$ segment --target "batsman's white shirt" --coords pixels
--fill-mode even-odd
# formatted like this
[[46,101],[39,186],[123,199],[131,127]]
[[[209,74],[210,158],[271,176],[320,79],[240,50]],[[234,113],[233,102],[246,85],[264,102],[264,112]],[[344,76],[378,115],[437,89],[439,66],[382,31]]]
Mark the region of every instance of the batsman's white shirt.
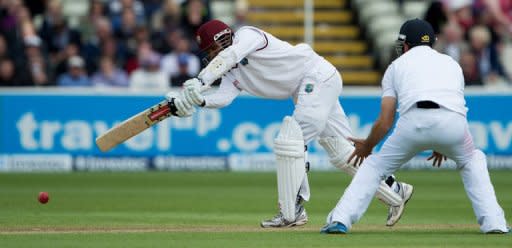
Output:
[[302,127],[306,144],[318,135],[339,136],[348,137],[351,133],[349,125],[344,112],[339,103],[338,98],[342,88],[342,80],[335,67],[312,50],[308,44],[301,44],[294,46],[284,41],[280,40],[260,29],[249,26],[240,28],[234,35],[233,44],[229,47],[235,51],[238,63],[223,76],[219,88],[215,93],[205,96],[205,107],[218,108],[228,105],[241,91],[245,91],[252,95],[274,99],[284,99],[293,97],[296,103],[294,117]]
[[[298,88],[304,77],[315,69],[323,72],[324,78],[318,78],[319,81],[323,81],[336,72],[335,68],[312,50],[310,46],[306,44],[301,44],[294,46],[284,41],[277,39],[272,35],[254,27],[247,26],[239,29],[235,34],[233,40],[233,44],[230,48],[234,50],[238,60],[242,61],[222,77],[222,84],[230,84],[253,95],[269,98],[278,99],[282,99],[289,98]],[[222,105],[226,102],[214,101],[210,98],[206,105]]]
[[[482,232],[487,232],[493,230],[507,231],[506,222],[503,211],[497,201],[495,194],[487,169],[486,158],[484,154],[474,146],[466,118],[466,109],[463,96],[464,81],[460,67],[456,62],[447,56],[438,53],[429,47],[425,46],[419,46],[411,49],[393,62],[388,68],[382,81],[383,91],[383,97],[394,97],[398,100],[400,116],[395,128],[378,153],[371,154],[363,163],[337,205],[328,216],[327,222],[341,222],[349,228],[354,223],[360,219],[366,210],[381,180],[391,174],[421,151],[432,149],[455,161],[460,172],[466,192],[471,202]],[[417,108],[416,102],[426,100],[433,101],[442,106],[436,109]]]

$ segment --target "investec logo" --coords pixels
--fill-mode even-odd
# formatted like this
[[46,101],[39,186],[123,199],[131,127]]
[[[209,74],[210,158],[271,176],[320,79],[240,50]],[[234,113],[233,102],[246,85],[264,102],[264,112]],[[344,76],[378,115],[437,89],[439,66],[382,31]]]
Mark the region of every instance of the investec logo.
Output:
[[[66,121],[52,120],[38,120],[33,112],[25,112],[15,124],[19,134],[19,143],[23,149],[31,151],[50,151],[54,149],[62,149],[72,151],[85,151],[94,149],[94,142],[95,138],[119,122],[108,124],[106,121],[96,120],[87,121],[83,120],[70,120]],[[148,129],[142,133],[122,144],[130,150],[137,151],[143,151],[156,148],[158,150],[165,151],[171,148],[171,130],[194,130],[197,136],[205,136],[211,131],[216,129],[220,126],[221,120],[220,114],[218,110],[207,110],[197,112],[192,118],[170,118],[161,122],[153,128]]]

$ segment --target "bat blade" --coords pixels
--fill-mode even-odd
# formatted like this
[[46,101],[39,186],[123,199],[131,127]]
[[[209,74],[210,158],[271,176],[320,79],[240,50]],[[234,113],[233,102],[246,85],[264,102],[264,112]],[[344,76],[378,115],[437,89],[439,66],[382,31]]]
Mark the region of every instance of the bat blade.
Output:
[[168,101],[165,100],[133,116],[119,124],[113,127],[101,135],[96,140],[96,144],[102,152],[106,152],[136,135],[159,122],[171,116],[171,110],[168,105]]

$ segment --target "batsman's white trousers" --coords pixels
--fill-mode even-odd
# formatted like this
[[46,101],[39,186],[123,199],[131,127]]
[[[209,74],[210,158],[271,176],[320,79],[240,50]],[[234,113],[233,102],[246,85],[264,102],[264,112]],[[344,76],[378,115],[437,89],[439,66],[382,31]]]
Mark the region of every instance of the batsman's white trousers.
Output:
[[[443,108],[437,109],[421,109],[414,107],[398,119],[396,127],[379,152],[368,157],[361,166],[335,208],[331,212],[332,217],[328,222],[338,221],[344,224],[349,228],[362,217],[373,197],[381,180],[394,172],[419,152],[432,149],[445,155],[456,162],[458,168],[463,181],[464,187],[471,202],[482,232],[499,229],[503,231],[507,230],[504,213],[497,201],[487,168],[485,155],[480,150],[475,149],[466,118],[462,115]],[[439,207],[442,208],[443,201],[439,201]],[[434,177],[432,183],[436,183]]]
[[[341,94],[343,83],[340,75],[333,66],[325,62],[314,67],[307,76],[303,80],[300,87],[294,95],[295,103],[295,109],[292,117],[298,122],[303,132],[303,136],[306,144],[319,137],[342,137],[347,138],[351,136],[351,130],[345,113],[339,101],[339,95]],[[301,186],[299,194],[304,200],[308,201],[310,197],[310,192],[307,177],[306,176]]]

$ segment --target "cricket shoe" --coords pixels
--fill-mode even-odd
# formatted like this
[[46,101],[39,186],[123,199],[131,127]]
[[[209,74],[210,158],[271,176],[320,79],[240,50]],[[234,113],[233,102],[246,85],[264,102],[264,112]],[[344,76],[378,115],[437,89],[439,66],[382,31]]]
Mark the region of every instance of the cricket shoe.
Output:
[[511,227],[507,227],[507,229],[508,230],[504,231],[500,229],[496,229],[485,232],[487,234],[510,234],[511,232]]
[[320,233],[325,234],[346,234],[348,231],[347,227],[342,223],[338,222],[333,222],[326,225],[321,229]]
[[274,228],[289,227],[305,225],[308,221],[308,217],[305,209],[301,204],[296,212],[296,217],[294,221],[287,221],[284,217],[280,211],[276,216],[275,216],[271,219],[262,221],[260,225],[264,228]]
[[399,206],[393,207],[392,205],[389,209],[388,215],[386,223],[386,226],[392,226],[396,224],[398,222],[402,215],[405,208],[405,206],[412,196],[414,190],[414,186],[401,182],[397,182],[399,186],[399,190],[398,194],[402,197],[402,202]]

